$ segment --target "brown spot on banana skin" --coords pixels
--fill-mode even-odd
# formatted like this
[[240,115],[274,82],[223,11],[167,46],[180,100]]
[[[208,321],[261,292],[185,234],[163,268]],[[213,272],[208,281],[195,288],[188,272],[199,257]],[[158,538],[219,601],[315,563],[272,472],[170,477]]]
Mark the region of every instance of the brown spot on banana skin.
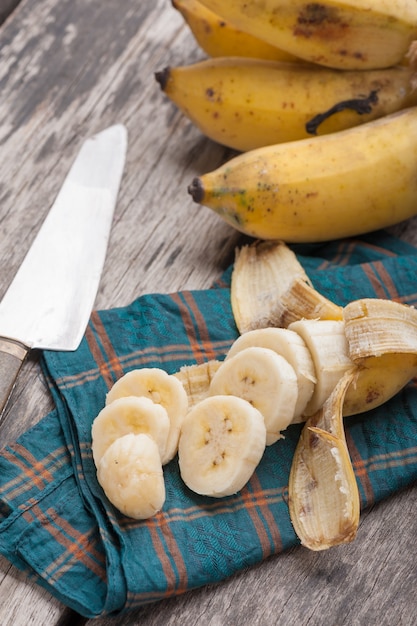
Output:
[[297,22],[293,30],[294,35],[300,37],[309,38],[313,36],[319,37],[326,40],[333,40],[340,37],[341,31],[345,31],[349,25],[343,21],[340,16],[336,7],[329,7],[320,3],[308,3],[302,7],[297,19]]
[[218,94],[214,88],[210,87],[208,87],[205,91],[206,98],[211,102],[215,102],[220,103],[222,102],[222,96]]
[[368,390],[365,401],[368,404],[375,403],[373,402],[377,401],[380,396],[381,395],[379,390],[377,389],[371,389],[373,388],[369,389]]
[[338,103],[333,106],[325,112],[318,114],[305,124],[306,130],[309,134],[316,135],[318,127],[327,119],[333,115],[344,110],[349,109],[354,111],[360,115],[372,113],[373,104],[375,105],[379,102],[377,89],[370,92],[369,96],[346,100]]
[[315,448],[319,445],[320,440],[319,436],[315,433],[310,431],[309,434],[309,444],[310,448],[314,449]]

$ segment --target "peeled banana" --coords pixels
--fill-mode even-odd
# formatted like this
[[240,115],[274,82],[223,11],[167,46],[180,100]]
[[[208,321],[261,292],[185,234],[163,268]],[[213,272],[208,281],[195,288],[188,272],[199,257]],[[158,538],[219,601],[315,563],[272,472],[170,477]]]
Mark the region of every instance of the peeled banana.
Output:
[[[275,406],[283,411],[281,417],[275,416],[275,422],[278,426],[276,441],[289,424],[304,422],[321,408],[339,382],[347,373],[351,373],[351,383],[345,391],[342,412],[344,417],[360,414],[382,405],[390,399],[417,375],[417,311],[414,307],[379,299],[364,299],[349,303],[343,310],[344,319],[301,319],[291,323],[287,329],[270,327],[248,331],[238,337],[227,352],[224,361],[211,361],[207,364],[186,366],[186,389],[190,396],[190,405],[194,406],[216,391],[237,395],[252,402],[269,421],[271,412],[268,403],[274,394],[267,391],[275,375],[263,371],[268,362],[263,355],[258,354],[258,364],[251,354],[273,351],[289,363],[296,373],[298,396],[296,404],[275,399]],[[217,377],[220,386],[212,385]],[[197,386],[199,394],[193,395]],[[359,310],[367,313],[358,315]],[[269,443],[274,443],[272,436]]]
[[259,148],[237,156],[215,170],[194,179],[188,189],[194,201],[210,208],[236,229],[250,236],[262,239],[278,239],[290,242],[317,242],[361,234],[395,224],[417,214],[417,187],[415,173],[417,169],[417,144],[414,138],[417,132],[417,107],[411,107],[357,127],[324,136]]
[[170,67],[154,74],[165,95],[210,139],[240,151],[246,151],[274,144],[293,141],[343,130],[378,118],[404,108],[417,104],[417,90],[413,91],[414,71],[411,66],[399,66],[382,70],[342,72],[317,66],[310,66],[238,57],[220,57],[201,61],[188,66]]
[[173,7],[179,11],[188,25],[196,41],[203,51],[211,57],[226,56],[239,56],[261,58],[274,60],[295,62],[302,60],[264,41],[234,27],[223,18],[214,13],[197,0],[172,0]]
[[[299,334],[310,351],[315,379],[315,393],[301,415],[294,414],[293,422],[302,421],[319,407],[345,371],[354,370],[354,381],[346,391],[343,409],[343,416],[359,414],[385,403],[417,375],[417,309],[403,304],[375,298],[356,300],[343,307],[334,303],[315,289],[293,251],[285,243],[278,241],[258,241],[237,249],[231,284],[232,309],[236,324],[242,334],[230,348],[232,355],[238,346],[259,345],[275,349],[278,344],[266,330],[282,330],[268,327],[281,326]],[[265,329],[260,337],[252,329]],[[281,354],[288,357],[282,346]],[[204,383],[200,379],[201,391]],[[304,390],[305,382],[300,381]]]
[[202,4],[222,17],[238,28],[307,61],[339,69],[371,69],[389,67],[401,62],[408,50],[410,43],[417,38],[417,4],[412,0],[399,0],[395,2],[384,0],[373,1],[369,0],[326,0],[322,2],[308,3],[301,0],[220,0],[201,0]]
[[[232,297],[238,297],[240,319],[249,327],[232,344],[224,359],[183,367],[173,376],[157,368],[144,368],[127,373],[115,383],[106,396],[106,404],[92,423],[92,453],[98,481],[107,497],[124,515],[141,520],[157,514],[165,503],[164,464],[178,451],[179,470],[184,483],[196,493],[217,498],[232,495],[244,487],[260,462],[266,447],[284,436],[288,425],[305,422],[293,459],[289,481],[289,507],[292,523],[303,545],[313,550],[321,550],[353,540],[359,524],[359,494],[344,434],[343,418],[369,410],[387,401],[417,375],[417,309],[401,303],[371,298],[356,299],[343,307],[333,303],[316,291],[294,253],[281,241],[260,242],[245,247],[232,272]],[[287,327],[272,327],[269,312],[276,307],[276,299],[285,301],[284,309],[279,307],[278,320],[286,320]],[[259,299],[267,305],[268,315],[262,319],[252,301]],[[298,288],[301,284],[308,287],[304,312]],[[253,315],[257,328],[250,329]],[[259,280],[263,273],[268,277],[265,281]]]

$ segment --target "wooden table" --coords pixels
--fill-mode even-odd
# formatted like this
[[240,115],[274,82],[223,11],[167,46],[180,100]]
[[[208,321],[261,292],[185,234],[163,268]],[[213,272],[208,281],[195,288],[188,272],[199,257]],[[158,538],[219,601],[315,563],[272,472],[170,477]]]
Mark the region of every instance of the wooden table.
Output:
[[[83,139],[115,122],[125,123],[129,132],[128,158],[96,308],[123,306],[144,293],[206,288],[229,265],[241,237],[212,213],[193,204],[185,189],[194,175],[213,169],[231,155],[226,149],[207,140],[163,96],[152,74],[168,65],[186,64],[204,56],[168,0],[122,0],[2,0],[0,15],[0,120],[1,161],[0,166],[0,297],[4,293],[45,216]],[[124,618],[95,620],[94,626],[183,624],[189,626],[286,625],[407,625],[416,624],[416,488],[411,488],[363,513],[358,538],[353,544],[317,554],[298,547],[246,571],[219,585],[205,588],[144,608]],[[51,597],[0,557],[0,623],[4,626],[81,624],[87,622]],[[24,368],[0,432],[0,445],[9,442],[48,413],[52,406],[39,368],[38,357],[34,354]],[[417,241],[415,220],[395,229],[409,241]]]

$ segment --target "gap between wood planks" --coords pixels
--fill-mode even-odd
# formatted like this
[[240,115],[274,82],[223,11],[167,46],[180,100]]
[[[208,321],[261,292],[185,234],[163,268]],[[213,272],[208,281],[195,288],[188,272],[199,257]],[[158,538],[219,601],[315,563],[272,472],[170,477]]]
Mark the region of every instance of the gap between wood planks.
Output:
[[0,26],[7,18],[17,6],[19,4],[20,0],[1,0],[0,13]]

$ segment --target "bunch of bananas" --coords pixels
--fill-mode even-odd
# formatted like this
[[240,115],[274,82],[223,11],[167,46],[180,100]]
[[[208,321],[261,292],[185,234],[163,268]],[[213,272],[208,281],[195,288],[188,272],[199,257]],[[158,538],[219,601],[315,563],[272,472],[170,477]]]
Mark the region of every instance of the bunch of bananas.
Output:
[[288,242],[322,241],[360,234],[392,225],[417,214],[417,191],[414,174],[417,166],[417,147],[413,137],[417,129],[416,51],[417,29],[417,4],[411,0],[372,3],[368,0],[328,0],[318,3],[305,3],[298,0],[244,0],[172,0],[173,7],[180,12],[207,58],[191,65],[165,68],[154,75],[166,96],[209,138],[242,153],[215,170],[194,179],[188,189],[194,201],[212,209],[236,229],[255,238],[284,240]]

